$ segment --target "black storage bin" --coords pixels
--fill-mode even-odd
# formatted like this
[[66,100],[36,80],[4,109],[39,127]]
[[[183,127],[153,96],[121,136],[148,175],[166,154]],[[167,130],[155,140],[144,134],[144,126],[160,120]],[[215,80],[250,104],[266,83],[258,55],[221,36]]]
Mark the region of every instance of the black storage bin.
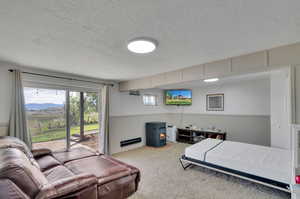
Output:
[[158,147],[166,145],[166,123],[164,122],[148,122],[150,123],[146,123],[146,145],[149,146]]

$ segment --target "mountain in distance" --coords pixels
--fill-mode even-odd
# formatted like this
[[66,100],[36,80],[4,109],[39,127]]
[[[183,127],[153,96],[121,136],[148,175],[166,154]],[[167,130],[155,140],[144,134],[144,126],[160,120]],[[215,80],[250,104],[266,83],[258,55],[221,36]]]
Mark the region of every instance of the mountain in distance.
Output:
[[48,103],[41,103],[43,104],[35,103],[27,103],[29,104],[25,104],[26,111],[27,110],[45,110],[51,108],[60,108],[64,107],[64,104],[60,104]]

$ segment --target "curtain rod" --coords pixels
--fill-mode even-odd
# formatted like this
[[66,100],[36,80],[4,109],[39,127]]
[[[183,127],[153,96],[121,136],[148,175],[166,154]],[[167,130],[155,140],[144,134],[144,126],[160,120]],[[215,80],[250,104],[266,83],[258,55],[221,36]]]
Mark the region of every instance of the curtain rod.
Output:
[[[21,73],[35,75],[39,76],[50,77],[60,79],[72,80],[84,82],[93,83],[99,84],[100,82],[86,80],[82,80],[74,78],[63,77],[51,75],[42,74],[29,72],[21,71]],[[112,86],[113,88],[114,84],[102,83],[100,83],[108,86]],[[10,69],[7,71],[11,72],[15,71],[14,69]]]

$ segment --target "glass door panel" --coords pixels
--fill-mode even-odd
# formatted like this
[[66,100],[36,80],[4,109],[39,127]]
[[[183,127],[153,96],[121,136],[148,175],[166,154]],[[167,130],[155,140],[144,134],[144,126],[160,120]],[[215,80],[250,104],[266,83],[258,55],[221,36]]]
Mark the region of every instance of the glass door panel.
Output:
[[80,100],[81,102],[80,96],[80,92],[71,91],[70,94],[70,100],[69,98],[70,106],[70,112],[69,116],[70,120],[70,126],[71,146],[72,146],[84,139],[81,135],[80,133],[81,131],[81,124],[80,126],[81,118],[81,111]]
[[30,132],[33,144],[33,148],[49,148],[55,151],[60,150],[66,150],[66,113],[65,109],[66,99],[66,91],[62,90],[36,88],[24,87],[25,106],[27,117],[28,130]]
[[84,146],[89,147],[94,150],[98,149],[99,118],[98,109],[98,93],[82,92],[76,92],[72,91],[70,94],[70,123],[71,127],[70,131],[71,137],[71,147],[76,147],[84,145]]
[[98,93],[96,93],[88,92],[84,94],[84,125],[85,133],[89,136],[91,140],[87,145],[95,150],[98,150],[98,146],[99,139],[98,134],[99,136],[99,114],[98,110],[99,104],[99,97]]

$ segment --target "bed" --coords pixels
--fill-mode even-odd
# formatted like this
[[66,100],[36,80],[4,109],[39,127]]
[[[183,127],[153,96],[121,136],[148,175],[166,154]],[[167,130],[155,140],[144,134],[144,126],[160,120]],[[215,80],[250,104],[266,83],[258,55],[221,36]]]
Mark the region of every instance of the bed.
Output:
[[290,192],[291,175],[291,153],[289,150],[243,143],[230,141],[226,141],[208,138],[198,143],[188,147],[185,150],[185,154],[180,159],[180,161],[184,169],[185,169],[192,165],[196,165],[216,170],[225,173],[249,180],[285,191]]

